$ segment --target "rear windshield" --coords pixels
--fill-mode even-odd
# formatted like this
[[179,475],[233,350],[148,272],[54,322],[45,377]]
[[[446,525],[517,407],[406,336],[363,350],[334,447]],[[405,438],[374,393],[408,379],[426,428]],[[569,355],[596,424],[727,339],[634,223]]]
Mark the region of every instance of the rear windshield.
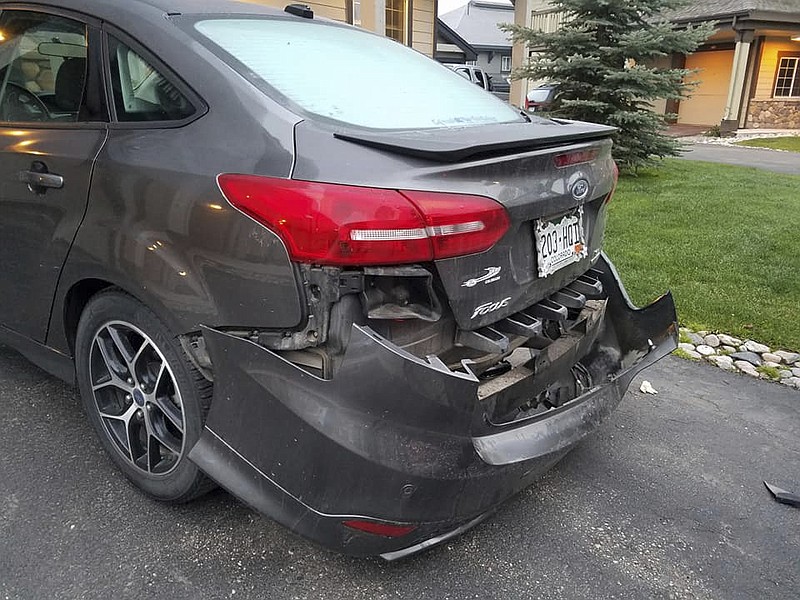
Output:
[[193,28],[224,52],[216,52],[240,73],[278,101],[287,100],[304,112],[342,123],[374,129],[411,129],[482,125],[520,121],[522,117],[514,109],[442,65],[396,42],[349,27],[275,19],[241,18],[226,18],[196,21]]
[[533,90],[528,93],[528,100],[532,102],[546,102],[552,94],[554,90],[553,88],[538,88]]

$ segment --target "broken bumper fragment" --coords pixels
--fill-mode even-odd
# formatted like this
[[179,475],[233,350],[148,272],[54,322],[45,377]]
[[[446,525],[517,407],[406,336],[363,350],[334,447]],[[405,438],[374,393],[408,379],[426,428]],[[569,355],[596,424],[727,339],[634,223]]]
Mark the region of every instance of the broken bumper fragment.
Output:
[[[248,340],[211,329],[203,330],[215,371],[214,398],[202,437],[189,454],[190,459],[221,485],[248,504],[291,529],[331,549],[357,556],[381,555],[388,559],[400,558],[450,538],[473,526],[509,497],[532,483],[614,410],[637,372],[671,352],[678,345],[674,304],[669,293],[643,309],[633,308],[611,263],[602,255],[595,266],[607,295],[603,301],[593,304],[573,343],[539,351],[526,349],[532,358],[491,381],[480,380],[468,368],[451,369],[435,357],[424,359],[407,353],[368,328],[354,325],[342,365],[332,379],[323,379]],[[521,403],[520,398],[536,398],[579,371],[576,395],[561,403]]]

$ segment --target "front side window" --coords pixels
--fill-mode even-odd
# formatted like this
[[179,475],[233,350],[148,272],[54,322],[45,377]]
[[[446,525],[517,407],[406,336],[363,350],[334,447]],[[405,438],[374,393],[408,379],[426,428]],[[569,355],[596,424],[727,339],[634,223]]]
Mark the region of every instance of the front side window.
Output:
[[118,122],[180,121],[191,116],[196,112],[194,107],[178,88],[136,52],[112,36],[109,36],[109,43],[111,74],[111,85]]
[[408,44],[407,33],[407,0],[386,0],[385,10],[386,36],[399,42],[404,44]]
[[774,92],[774,97],[800,97],[800,55],[795,56],[782,56],[779,61]]
[[340,123],[375,129],[411,129],[521,122],[522,116],[502,101],[478,88],[450,69],[417,52],[383,37],[368,33],[354,27],[312,21],[300,22],[292,20],[259,18],[223,18],[198,21],[189,26],[214,51],[244,77],[276,101],[297,111]]
[[45,13],[16,10],[4,10],[0,15],[0,106],[0,122],[34,123],[39,122],[75,122],[89,119],[84,107],[87,77],[87,30],[84,24],[70,19]]

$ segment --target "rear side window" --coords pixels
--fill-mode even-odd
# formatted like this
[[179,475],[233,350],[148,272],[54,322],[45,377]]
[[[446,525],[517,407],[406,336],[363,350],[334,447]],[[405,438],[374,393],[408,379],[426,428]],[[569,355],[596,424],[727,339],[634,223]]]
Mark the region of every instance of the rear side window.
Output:
[[178,88],[136,52],[112,36],[109,36],[110,63],[111,69],[111,84],[118,122],[176,121],[182,120],[193,115],[195,111],[194,107]]
[[302,110],[323,118],[367,128],[384,129],[412,129],[478,125],[522,121],[520,115],[509,106],[438,63],[392,40],[367,33],[352,27],[329,25],[317,22],[300,22],[278,19],[247,19],[230,18],[197,21],[193,28],[213,43],[212,48],[242,75],[279,101],[287,100]]

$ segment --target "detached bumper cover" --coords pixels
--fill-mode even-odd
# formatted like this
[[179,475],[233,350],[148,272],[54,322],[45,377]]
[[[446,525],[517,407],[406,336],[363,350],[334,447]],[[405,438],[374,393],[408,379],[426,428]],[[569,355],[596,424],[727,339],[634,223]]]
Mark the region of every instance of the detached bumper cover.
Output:
[[[295,531],[327,547],[357,556],[382,555],[389,559],[402,557],[451,537],[473,525],[510,496],[529,485],[593,429],[618,405],[635,374],[677,347],[677,326],[673,301],[669,293],[644,309],[633,308],[611,263],[603,255],[595,267],[603,272],[603,284],[608,293],[604,340],[613,345],[619,359],[615,372],[600,384],[561,407],[528,419],[497,426],[486,424],[478,397],[479,380],[469,372],[453,372],[436,359],[429,362],[408,354],[365,327],[354,326],[342,366],[332,381],[320,379],[255,343],[211,329],[203,330],[215,371],[214,400],[201,438],[188,455],[212,478],[248,504]],[[341,521],[354,518],[416,524],[418,529],[401,538],[385,538],[344,528]]]

